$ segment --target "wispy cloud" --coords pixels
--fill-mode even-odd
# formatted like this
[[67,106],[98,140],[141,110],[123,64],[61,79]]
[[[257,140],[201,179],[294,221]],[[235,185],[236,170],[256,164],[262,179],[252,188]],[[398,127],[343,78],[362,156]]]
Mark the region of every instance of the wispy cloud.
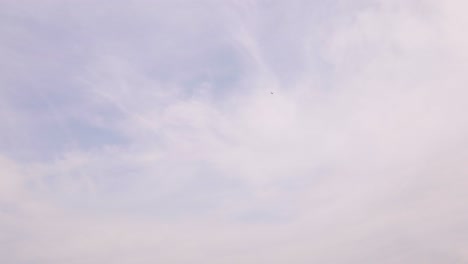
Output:
[[0,123],[0,262],[5,263],[287,263],[463,263],[467,260],[465,228],[468,217],[465,206],[467,143],[468,125],[465,82],[467,61],[465,4],[460,1],[295,1],[169,1],[49,1],[3,1],[0,5]]

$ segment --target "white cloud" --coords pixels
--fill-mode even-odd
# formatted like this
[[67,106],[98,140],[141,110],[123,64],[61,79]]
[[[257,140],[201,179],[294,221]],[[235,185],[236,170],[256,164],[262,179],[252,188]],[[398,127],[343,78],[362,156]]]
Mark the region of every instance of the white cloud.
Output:
[[69,2],[49,1],[43,4],[7,1],[3,3],[0,52],[4,58],[0,75],[2,111],[0,190],[0,225],[1,261],[7,263],[240,263],[414,263],[463,263],[468,258],[464,233],[468,216],[464,209],[468,119],[464,116],[466,40],[463,33],[466,22],[461,1],[427,1],[333,1],[327,4],[315,2],[246,1],[152,2]]

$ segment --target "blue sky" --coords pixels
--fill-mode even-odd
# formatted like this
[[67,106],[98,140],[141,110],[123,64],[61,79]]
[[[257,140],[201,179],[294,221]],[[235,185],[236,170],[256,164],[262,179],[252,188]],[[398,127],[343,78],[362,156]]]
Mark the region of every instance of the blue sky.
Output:
[[17,264],[100,263],[408,263],[465,263],[468,259],[466,195],[468,146],[467,90],[468,42],[465,32],[467,21],[464,1],[400,0],[279,1],[275,0],[115,1],[3,0],[0,9],[0,262]]

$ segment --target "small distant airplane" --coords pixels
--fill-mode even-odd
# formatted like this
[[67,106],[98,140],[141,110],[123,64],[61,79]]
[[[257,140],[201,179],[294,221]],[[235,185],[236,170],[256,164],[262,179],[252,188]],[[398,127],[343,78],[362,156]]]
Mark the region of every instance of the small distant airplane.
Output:
[[273,94],[275,93],[271,92],[269,93]]

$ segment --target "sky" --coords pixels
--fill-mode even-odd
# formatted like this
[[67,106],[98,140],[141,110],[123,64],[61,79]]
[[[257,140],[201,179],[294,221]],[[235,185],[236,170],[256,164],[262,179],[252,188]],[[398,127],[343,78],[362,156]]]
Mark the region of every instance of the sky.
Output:
[[79,0],[2,0],[0,6],[0,262],[7,264],[96,264],[197,263],[216,264],[253,263],[334,264],[468,263],[468,166],[468,89],[467,2],[459,0],[290,0],[155,0]]

